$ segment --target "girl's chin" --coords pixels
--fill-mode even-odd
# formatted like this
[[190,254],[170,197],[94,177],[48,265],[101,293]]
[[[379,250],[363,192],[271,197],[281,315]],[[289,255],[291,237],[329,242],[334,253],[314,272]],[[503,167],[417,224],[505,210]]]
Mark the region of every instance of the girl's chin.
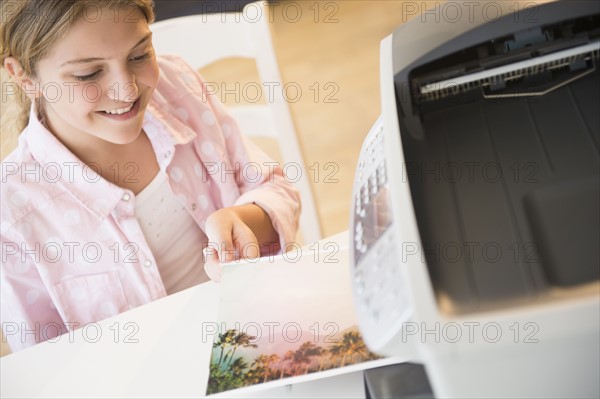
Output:
[[136,121],[130,121],[127,123],[120,126],[116,126],[112,123],[102,123],[95,128],[98,133],[98,137],[113,144],[125,145],[133,142],[138,139],[143,129],[143,117]]
[[118,133],[114,135],[112,135],[108,141],[112,142],[114,144],[124,145],[132,143],[138,139],[142,130],[142,129],[141,125],[134,133],[128,132],[130,133]]

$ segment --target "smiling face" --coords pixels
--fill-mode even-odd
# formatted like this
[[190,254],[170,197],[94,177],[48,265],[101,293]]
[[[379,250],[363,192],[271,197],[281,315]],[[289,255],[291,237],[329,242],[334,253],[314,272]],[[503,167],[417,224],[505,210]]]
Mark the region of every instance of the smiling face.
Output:
[[103,9],[100,17],[91,20],[81,17],[68,32],[37,65],[37,82],[41,89],[43,108],[47,126],[71,150],[106,147],[107,144],[130,144],[140,135],[145,111],[158,80],[159,73],[151,41],[151,33],[145,18],[140,11],[133,19],[130,13],[111,9]]

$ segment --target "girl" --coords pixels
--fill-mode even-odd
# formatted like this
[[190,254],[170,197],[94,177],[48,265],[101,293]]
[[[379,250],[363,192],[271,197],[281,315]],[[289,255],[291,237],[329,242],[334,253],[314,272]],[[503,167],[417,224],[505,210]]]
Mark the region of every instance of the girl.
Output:
[[[4,83],[3,97],[17,98],[16,85],[31,101],[28,124],[19,137],[18,148],[2,161],[1,243],[2,247],[1,312],[3,331],[13,351],[141,305],[208,280],[207,274],[218,278],[218,263],[277,252],[295,237],[299,212],[299,193],[284,181],[283,172],[241,136],[235,123],[216,99],[207,94],[200,76],[176,56],[155,57],[149,25],[154,19],[151,0],[23,0],[1,2],[0,58],[14,85]],[[244,176],[240,171],[250,162],[259,166],[260,176]],[[194,38],[200,52],[203,38]],[[202,250],[206,248],[211,256],[204,260]]]

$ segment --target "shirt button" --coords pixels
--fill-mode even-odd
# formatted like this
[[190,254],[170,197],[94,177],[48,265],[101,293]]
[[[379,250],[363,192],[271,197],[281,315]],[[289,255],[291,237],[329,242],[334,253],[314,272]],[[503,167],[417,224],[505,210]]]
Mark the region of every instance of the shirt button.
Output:
[[124,195],[123,193],[122,200],[125,201],[129,201],[131,197],[129,193],[125,193]]
[[197,206],[196,203],[193,203],[191,207],[193,209],[191,210],[196,210]]
[[144,262],[144,266],[146,267],[150,267],[152,264],[153,263],[149,260],[145,260]]

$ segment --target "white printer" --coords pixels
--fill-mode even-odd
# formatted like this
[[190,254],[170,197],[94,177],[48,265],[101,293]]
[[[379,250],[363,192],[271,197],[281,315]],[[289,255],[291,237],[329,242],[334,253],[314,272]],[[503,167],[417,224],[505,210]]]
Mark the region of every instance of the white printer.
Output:
[[351,218],[352,280],[361,330],[368,346],[375,352],[406,358],[406,365],[421,364],[423,373],[387,370],[366,372],[366,384],[373,397],[599,397],[600,393],[600,75],[600,1],[560,1],[535,4],[530,1],[446,1],[414,17],[381,42],[381,115],[364,142],[357,169]]

